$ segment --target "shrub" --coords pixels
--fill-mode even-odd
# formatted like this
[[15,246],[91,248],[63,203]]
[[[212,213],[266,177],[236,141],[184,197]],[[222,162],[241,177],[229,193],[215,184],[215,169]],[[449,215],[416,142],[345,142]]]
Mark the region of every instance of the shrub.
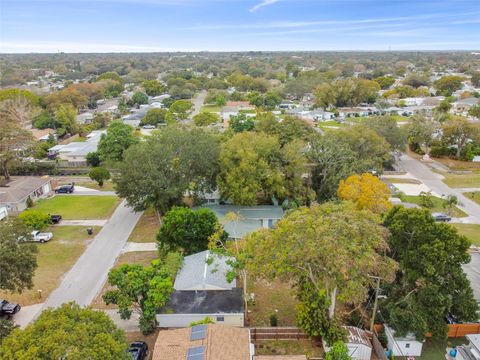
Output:
[[279,326],[278,325],[278,318],[276,313],[273,313],[269,316],[270,326],[275,327]]
[[100,165],[101,161],[100,157],[98,152],[91,152],[86,155],[86,160],[87,164],[93,167],[96,167]]
[[106,168],[100,167],[94,167],[89,173],[89,177],[93,180],[97,182],[100,187],[102,187],[104,183],[104,181],[110,179],[110,173]]
[[42,230],[46,228],[50,223],[50,215],[44,213],[40,211],[34,210],[26,210],[19,215],[19,217],[26,226],[32,229],[38,230]]

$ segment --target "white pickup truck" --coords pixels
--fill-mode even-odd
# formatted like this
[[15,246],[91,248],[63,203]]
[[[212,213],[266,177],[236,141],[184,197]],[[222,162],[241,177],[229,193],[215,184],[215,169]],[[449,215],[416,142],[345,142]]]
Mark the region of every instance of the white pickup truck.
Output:
[[43,243],[49,241],[53,238],[53,234],[50,232],[41,232],[37,230],[33,231],[32,230],[31,236],[32,234],[32,240],[35,242],[39,242]]

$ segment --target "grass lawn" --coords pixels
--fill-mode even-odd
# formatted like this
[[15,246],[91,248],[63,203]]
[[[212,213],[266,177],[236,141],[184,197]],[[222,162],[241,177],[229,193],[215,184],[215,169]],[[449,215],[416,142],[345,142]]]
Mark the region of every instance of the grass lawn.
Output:
[[421,182],[415,179],[403,178],[383,178],[384,180],[389,182],[393,184],[421,184]]
[[472,173],[464,174],[442,173],[445,177],[443,181],[445,184],[453,188],[471,188],[480,187],[480,170],[473,170]]
[[480,192],[468,192],[464,193],[465,196],[479,204],[480,204]]
[[114,185],[112,181],[106,181],[103,186],[104,187],[100,187],[96,182],[92,181],[90,182],[75,182],[75,186],[76,185],[96,190],[105,191],[115,191]]
[[156,242],[156,236],[159,230],[160,226],[159,220],[153,209],[147,209],[139,220],[131,234],[128,241],[133,242],[143,242],[141,243]]
[[480,171],[480,163],[478,162],[471,162],[458,160],[447,158],[434,158],[434,160],[439,162],[449,167],[451,170],[456,171]]
[[427,339],[423,346],[422,351],[422,355],[417,359],[424,360],[434,360],[445,359],[446,349],[448,347],[459,345],[463,344],[467,342],[465,338],[450,338],[447,340],[437,340]]
[[[368,117],[350,117],[345,119],[346,121],[357,122],[361,122],[368,121],[372,116]],[[407,122],[409,121],[409,117],[397,115],[391,115],[395,120],[397,122]]]
[[254,293],[254,304],[249,306],[249,326],[270,326],[269,315],[276,313],[278,318],[278,326],[295,326],[295,306],[297,303],[294,290],[292,288],[291,284],[283,283],[278,279],[271,283],[265,280],[259,279],[254,282],[250,281],[249,288],[249,293]]
[[[435,205],[431,208],[427,208],[432,212],[447,212],[447,209],[443,207],[444,200],[440,198],[432,196],[433,205]],[[422,206],[421,203],[421,197],[419,196],[404,195],[401,199],[405,202],[416,204]],[[453,207],[449,215],[453,217],[467,217],[468,215],[457,207]]]
[[219,112],[221,111],[221,107],[214,105],[205,105],[201,107],[200,112],[206,112],[204,113],[215,112]]
[[[124,264],[141,264],[145,266],[150,265],[151,261],[157,259],[159,256],[157,251],[150,252],[144,251],[146,252],[130,252],[122,254],[116,261],[114,265],[114,269]],[[109,288],[109,284],[105,284],[102,289],[92,302],[91,306],[98,309],[116,309],[118,306],[112,304],[107,306],[103,301],[102,296]]]
[[459,233],[460,233],[470,239],[474,245],[479,246],[480,246],[480,225],[478,224],[451,224],[458,229]]
[[257,341],[255,344],[255,353],[258,355],[305,355],[309,358],[313,357],[317,358],[323,355],[323,351],[321,347],[316,346],[309,340],[292,340],[288,341]]
[[[54,236],[52,240],[46,243],[37,245],[38,249],[37,259],[38,267],[35,272],[33,288],[20,294],[15,294],[11,295],[0,292],[0,297],[4,296],[10,301],[18,302],[20,305],[24,306],[43,302],[47,298],[51,291],[57,287],[61,278],[73,265],[83,252],[89,241],[93,240],[93,236],[88,236],[86,232],[86,227],[78,226],[59,226],[57,227],[52,227],[47,230],[52,232]],[[94,227],[94,235],[101,229],[98,227]],[[42,297],[40,298],[38,293],[38,289],[42,290]]]
[[121,200],[115,196],[87,196],[65,195],[59,195],[48,199],[40,200],[34,207],[35,210],[39,210],[46,213],[62,215],[63,219],[74,220],[108,219]]

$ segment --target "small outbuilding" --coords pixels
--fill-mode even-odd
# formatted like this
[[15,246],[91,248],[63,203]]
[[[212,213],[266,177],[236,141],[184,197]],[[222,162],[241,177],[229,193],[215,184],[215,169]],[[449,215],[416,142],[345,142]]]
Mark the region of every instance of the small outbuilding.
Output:
[[414,334],[410,333],[403,337],[395,336],[395,330],[386,325],[384,327],[388,342],[388,349],[391,350],[394,356],[400,356],[404,357],[409,356],[413,356],[418,357],[422,355],[423,342],[417,340]]

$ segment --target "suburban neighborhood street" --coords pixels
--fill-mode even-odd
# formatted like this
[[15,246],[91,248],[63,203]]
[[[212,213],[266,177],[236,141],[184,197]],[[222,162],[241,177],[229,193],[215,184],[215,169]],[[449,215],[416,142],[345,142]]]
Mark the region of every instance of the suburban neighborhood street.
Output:
[[194,116],[200,113],[201,107],[203,106],[205,99],[207,95],[207,91],[203,90],[200,92],[199,92],[197,96],[196,96],[191,100],[194,106],[194,108],[192,112],[189,117],[190,121]]
[[419,161],[403,153],[399,160],[399,165],[406,171],[429,187],[432,191],[441,196],[444,195],[455,195],[460,203],[456,205],[470,216],[465,220],[465,223],[480,224],[480,205],[467,198],[460,189],[453,189],[446,185],[442,180],[442,175],[434,172],[426,165]]
[[124,200],[118,207],[102,229],[90,244],[85,251],[63,279],[60,284],[45,301],[42,306],[36,305],[28,307],[27,311],[22,311],[23,316],[16,319],[17,324],[23,327],[36,318],[42,310],[51,307],[56,307],[68,302],[74,301],[82,306],[88,306],[102,287],[106,280],[109,271],[112,267],[116,259],[120,254],[142,213],[137,213],[127,206]]

